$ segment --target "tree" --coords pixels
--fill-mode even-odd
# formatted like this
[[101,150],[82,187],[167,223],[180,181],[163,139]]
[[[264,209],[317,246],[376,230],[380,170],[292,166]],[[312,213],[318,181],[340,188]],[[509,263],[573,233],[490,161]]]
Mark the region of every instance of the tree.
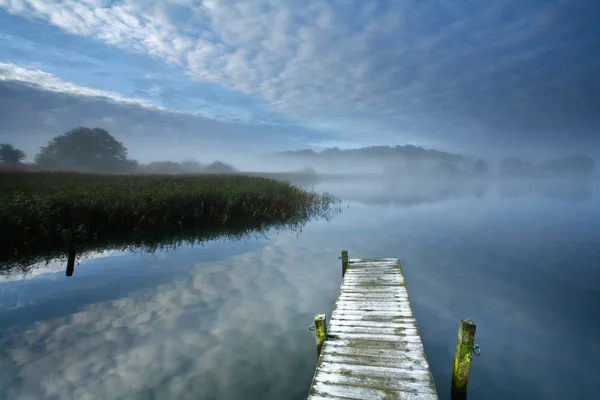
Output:
[[223,174],[234,173],[237,171],[233,167],[220,161],[215,161],[205,167],[205,171],[206,173],[217,174]]
[[531,162],[523,160],[519,158],[506,158],[501,162],[499,169],[500,174],[503,176],[520,177],[533,176],[535,172],[535,166]]
[[59,168],[59,164],[57,159],[48,154],[44,154],[40,153],[34,157],[34,161],[37,166],[44,169],[52,169]]
[[436,176],[445,177],[456,177],[460,175],[460,170],[455,164],[447,162],[442,162],[435,166],[432,171]]
[[308,167],[306,167],[299,171],[300,174],[311,175],[316,175],[317,173],[317,172],[314,168],[310,167],[306,166]]
[[202,173],[204,170],[204,166],[200,163],[196,161],[192,160],[188,160],[181,163],[181,166],[185,173]]
[[575,156],[571,156],[558,159],[552,159],[542,163],[539,167],[541,174],[554,176],[571,177],[576,177],[589,176],[593,171],[595,167],[595,161],[591,158],[580,155]]
[[500,173],[505,176],[522,177],[562,178],[573,177],[580,177],[589,176],[593,171],[595,167],[595,161],[591,158],[584,156],[578,155],[549,160],[536,164],[516,158],[509,158],[504,160],[500,166]]
[[20,163],[25,157],[25,153],[19,149],[15,148],[9,144],[0,144],[0,161],[9,163],[14,164]]
[[168,161],[156,161],[148,164],[142,165],[139,169],[142,173],[153,174],[181,174],[185,173],[182,165],[176,162]]
[[131,168],[132,161],[127,159],[127,150],[122,143],[118,141],[104,129],[98,128],[92,128],[78,127],[52,139],[47,146],[41,148],[40,152],[36,157],[36,163],[43,167],[47,167],[86,170],[92,172],[108,173],[115,172],[125,172]]
[[489,166],[487,162],[481,159],[478,159],[474,166],[474,171],[476,175],[487,175],[489,171]]
[[121,169],[120,172],[125,173],[138,173],[140,169],[140,165],[138,161],[136,160],[128,159],[124,161]]

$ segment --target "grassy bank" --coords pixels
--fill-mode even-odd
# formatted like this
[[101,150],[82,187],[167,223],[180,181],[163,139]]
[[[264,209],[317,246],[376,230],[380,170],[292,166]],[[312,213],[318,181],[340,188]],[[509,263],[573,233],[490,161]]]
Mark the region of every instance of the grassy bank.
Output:
[[299,185],[308,186],[315,185],[321,182],[321,177],[317,174],[306,173],[298,172],[252,172],[245,171],[237,173],[240,175],[257,177],[268,178],[279,180],[291,183],[295,185]]
[[109,238],[159,234],[163,232],[196,231],[210,232],[223,227],[233,231],[238,226],[248,229],[270,226],[298,224],[326,211],[336,199],[331,196],[307,192],[286,182],[265,178],[230,175],[181,175],[177,176],[153,175],[110,176],[69,173],[47,173],[1,172],[0,177],[0,260],[39,251],[48,251],[65,248],[60,232],[64,229],[71,229],[76,244],[86,246]]

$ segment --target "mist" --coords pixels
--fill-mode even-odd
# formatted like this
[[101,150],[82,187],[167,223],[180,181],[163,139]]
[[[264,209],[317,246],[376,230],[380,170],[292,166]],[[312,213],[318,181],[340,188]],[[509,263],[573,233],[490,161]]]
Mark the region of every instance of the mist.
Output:
[[[248,24],[248,35],[240,36],[234,21],[226,16],[237,3],[201,10],[181,4],[146,10],[134,0],[126,0],[132,6],[110,5],[111,13],[92,26],[81,25],[81,14],[96,22],[104,10],[93,3],[75,11],[70,3],[46,5],[22,0],[0,5],[0,141],[24,150],[29,162],[50,139],[79,126],[106,129],[128,148],[132,158],[140,162],[193,160],[206,164],[220,160],[240,170],[290,171],[307,166],[286,161],[280,164],[260,163],[254,158],[280,151],[408,145],[484,159],[494,169],[506,158],[520,158],[534,162],[580,154],[598,159],[600,150],[600,96],[597,6],[591,1],[534,2],[526,4],[513,0],[499,4],[455,4],[441,10],[413,1],[372,8],[359,5],[343,12],[333,5],[316,4],[307,11],[302,3],[281,4],[268,11],[249,5],[238,12],[240,20]],[[350,171],[380,173],[383,166],[356,159]],[[122,20],[145,21],[137,30],[121,25]],[[212,41],[198,39],[198,25]],[[152,41],[140,43],[137,37],[153,37]],[[180,20],[187,11],[191,20]],[[281,17],[281,26],[272,24]]]
[[[53,398],[251,399],[307,399],[317,360],[313,335],[308,329],[316,313],[330,315],[343,278],[338,258],[343,248],[354,258],[398,257],[432,377],[441,400],[449,400],[458,322],[464,318],[475,320],[483,357],[473,357],[469,399],[600,399],[597,366],[600,357],[598,313],[600,269],[600,2],[592,0],[403,1],[243,0],[110,1],[0,0],[0,365],[0,391],[12,399]],[[399,380],[412,366],[396,376],[370,376],[367,369],[341,367],[343,381],[413,389]],[[394,318],[384,330],[398,334],[402,322]],[[371,298],[361,286],[355,296]],[[379,333],[365,320],[365,331]],[[381,304],[396,301],[381,295]]]
[[454,182],[496,180],[571,180],[594,179],[596,171],[596,162],[594,158],[580,154],[542,160],[536,162],[529,159],[506,157],[496,164],[492,164],[480,157],[471,157],[456,153],[412,145],[378,146],[344,149],[336,147],[318,150],[306,149],[280,151],[254,156],[237,157],[227,153],[213,152],[208,161],[197,157],[186,157],[178,160],[165,157],[143,162],[130,156],[138,152],[128,148],[112,134],[105,129],[98,127],[91,128],[79,126],[53,138],[34,155],[33,162],[26,160],[28,154],[8,143],[4,143],[0,154],[3,170],[13,169],[30,171],[41,170],[64,170],[97,173],[141,174],[272,174],[276,177],[308,177],[336,181],[345,180],[376,179],[388,182],[403,181]]

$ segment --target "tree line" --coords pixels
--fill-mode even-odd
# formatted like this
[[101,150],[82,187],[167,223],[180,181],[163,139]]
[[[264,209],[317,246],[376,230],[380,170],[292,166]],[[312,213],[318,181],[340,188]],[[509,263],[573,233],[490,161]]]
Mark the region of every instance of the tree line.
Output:
[[[66,170],[99,173],[151,173],[174,174],[197,173],[230,173],[237,172],[234,168],[220,161],[205,166],[192,160],[180,163],[169,161],[160,161],[143,164],[129,158],[127,148],[107,131],[101,128],[78,127],[52,139],[35,157],[34,168],[46,170]],[[392,147],[386,146],[376,146],[350,150],[328,149],[318,153],[311,150],[299,150],[276,153],[266,157],[288,162],[309,162],[315,166],[321,160],[337,162],[342,164],[362,160],[385,163],[384,175],[397,176],[413,176],[426,173],[444,177],[471,176],[488,176],[490,169],[488,163],[482,159],[472,160],[460,155],[408,145]],[[578,177],[589,176],[595,168],[595,160],[579,155],[545,161],[537,164],[517,158],[505,158],[498,167],[498,175],[505,177]],[[9,144],[0,144],[0,161],[11,164],[20,164],[25,158],[25,153]]]
[[503,160],[499,168],[499,175],[506,177],[557,177],[572,178],[576,177],[589,176],[595,168],[595,160],[585,156],[578,155],[565,157],[558,159],[551,159],[539,163],[535,163],[517,158],[508,158]]
[[[78,127],[54,138],[35,155],[33,167],[43,170],[63,170],[109,174],[113,173],[171,173],[175,174],[190,173],[230,173],[235,172],[234,168],[222,162],[218,161],[208,165],[203,165],[194,161],[188,161],[181,163],[166,161],[152,162],[148,164],[141,164],[136,160],[129,158],[127,148],[107,131],[101,128],[94,128]],[[25,153],[9,144],[0,144],[0,161],[11,164],[20,164],[26,157]]]
[[[288,165],[292,163],[296,165],[309,164],[324,170],[331,167],[344,168],[361,163],[368,166],[383,166],[383,174],[392,177],[419,177],[423,176],[446,177],[483,177],[488,176],[492,173],[492,169],[486,160],[480,159],[472,159],[456,154],[441,151],[424,149],[418,146],[406,145],[404,146],[375,146],[352,149],[329,148],[318,152],[310,149],[294,150],[273,153],[264,157],[266,161],[271,160]],[[518,158],[506,158],[497,166],[496,175],[502,177],[513,178],[536,177],[547,177],[551,178],[560,177],[569,178],[590,176],[595,168],[596,162],[592,158],[581,155],[576,155],[547,160],[542,162],[536,163]]]

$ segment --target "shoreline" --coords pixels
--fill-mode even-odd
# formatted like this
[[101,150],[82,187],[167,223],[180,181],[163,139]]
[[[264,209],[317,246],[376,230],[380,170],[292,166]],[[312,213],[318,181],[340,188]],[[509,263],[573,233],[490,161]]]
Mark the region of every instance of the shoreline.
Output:
[[268,227],[298,225],[316,216],[325,214],[338,199],[328,193],[318,194],[277,179],[238,175],[197,174],[193,175],[100,175],[66,172],[1,172],[0,177],[0,243],[0,261],[42,252],[64,251],[65,245],[62,232],[66,230],[71,232],[73,243],[78,247],[97,244],[114,237],[133,237],[142,242],[145,235],[155,236],[170,232],[176,236],[178,232],[189,231],[207,234],[224,228],[229,233],[259,230]]

